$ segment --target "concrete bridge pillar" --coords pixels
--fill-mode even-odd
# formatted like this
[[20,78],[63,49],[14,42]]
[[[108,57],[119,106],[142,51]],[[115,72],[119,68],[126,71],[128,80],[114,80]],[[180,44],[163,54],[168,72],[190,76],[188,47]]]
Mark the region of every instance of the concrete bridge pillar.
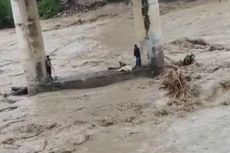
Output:
[[39,17],[38,13],[37,4],[36,0],[11,0],[11,2],[13,14],[16,30],[19,47],[19,53],[23,54],[23,58],[21,59],[24,66],[26,77],[28,84],[28,88],[30,96],[31,95],[36,94],[39,89],[39,84],[44,83],[47,79],[47,74],[45,64],[45,53],[41,28],[39,21]]
[[135,23],[135,26],[137,37],[140,43],[142,51],[144,55],[143,56],[147,57],[147,61],[146,62],[151,68],[152,69],[157,72],[161,71],[164,67],[164,56],[163,51],[160,46],[161,46],[161,34],[162,36],[161,29],[161,24],[160,17],[158,0],[132,0],[133,6],[133,11]]

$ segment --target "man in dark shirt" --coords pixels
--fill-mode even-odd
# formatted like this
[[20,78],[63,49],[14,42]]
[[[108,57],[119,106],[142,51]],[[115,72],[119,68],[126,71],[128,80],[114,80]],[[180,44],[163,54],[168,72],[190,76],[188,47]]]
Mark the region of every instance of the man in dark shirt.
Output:
[[134,46],[134,55],[136,58],[136,67],[141,67],[142,63],[141,65],[141,55],[140,50],[136,44]]
[[52,75],[52,67],[51,60],[49,56],[46,56],[46,68],[48,76],[49,81],[50,80],[53,80]]

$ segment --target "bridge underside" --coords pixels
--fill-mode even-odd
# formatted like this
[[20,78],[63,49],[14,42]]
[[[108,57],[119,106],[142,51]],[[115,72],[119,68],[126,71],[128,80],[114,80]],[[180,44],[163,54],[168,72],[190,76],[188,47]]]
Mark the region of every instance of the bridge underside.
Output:
[[[45,64],[46,56],[42,33],[39,18],[37,4],[36,0],[11,0],[11,2],[15,24],[19,45],[19,49],[23,54],[22,62],[25,70],[29,93],[30,95],[35,94],[46,87],[47,87],[59,84],[64,88],[72,88],[72,84],[74,84],[75,88],[84,87],[88,87],[87,83],[82,82],[81,79],[70,80],[63,84],[61,81],[52,83],[49,83]],[[147,56],[148,61],[145,62],[154,70],[159,70],[163,68],[164,63],[163,52],[159,49],[161,36],[161,31],[159,11],[158,0],[133,0],[133,9],[135,21],[136,32],[139,43],[143,56]],[[116,80],[126,80],[126,78],[130,78],[134,77],[137,72],[141,73],[137,71],[128,75],[124,73],[116,73],[107,75],[108,72],[104,72],[105,75],[98,76],[94,74],[86,80],[95,80],[96,83],[92,83],[92,87],[95,84],[101,84],[109,82],[116,82]],[[103,80],[103,76],[108,76]],[[124,77],[120,77],[120,75],[124,75]],[[92,78],[93,75],[95,79]]]

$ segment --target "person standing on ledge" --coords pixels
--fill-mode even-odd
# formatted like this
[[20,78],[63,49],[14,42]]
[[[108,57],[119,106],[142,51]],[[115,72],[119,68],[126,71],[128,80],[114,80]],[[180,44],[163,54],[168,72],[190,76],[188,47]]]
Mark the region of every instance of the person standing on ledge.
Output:
[[48,80],[51,81],[53,80],[52,75],[52,66],[50,57],[47,55],[46,58],[46,68],[48,76]]
[[141,67],[142,63],[141,65],[141,55],[140,50],[136,44],[134,46],[134,55],[136,58],[136,66],[134,67]]

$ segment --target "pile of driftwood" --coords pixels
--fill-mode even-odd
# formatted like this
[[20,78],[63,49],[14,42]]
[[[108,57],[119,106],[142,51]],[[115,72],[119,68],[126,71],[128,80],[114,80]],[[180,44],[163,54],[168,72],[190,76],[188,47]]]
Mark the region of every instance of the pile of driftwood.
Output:
[[202,105],[202,101],[197,98],[197,96],[194,96],[194,91],[196,91],[196,95],[198,95],[199,97],[199,90],[193,87],[190,88],[189,80],[190,81],[191,81],[191,77],[190,76],[186,76],[181,69],[182,67],[180,66],[187,66],[195,63],[195,55],[191,54],[189,54],[182,60],[178,62],[168,66],[165,68],[165,72],[163,77],[162,88],[168,91],[168,95],[170,96],[170,99],[167,104],[170,108],[171,109],[175,109],[175,111],[180,112],[183,114],[185,112],[190,112]]
[[179,62],[176,63],[176,65],[181,66],[187,66],[195,63],[195,55],[191,53],[192,54],[187,55],[184,59],[179,61]]
[[166,70],[166,73],[164,77],[163,84],[163,88],[168,90],[169,91],[168,94],[174,98],[178,98],[185,97],[188,95],[189,89],[189,84],[188,86],[186,78],[183,74],[182,71],[175,67],[171,67]]
[[175,111],[180,112],[183,114],[183,112],[190,112],[194,110],[201,105],[202,105],[202,102],[191,95],[191,92],[190,87],[187,81],[187,77],[182,73],[182,71],[175,67],[171,67],[166,70],[166,73],[164,77],[163,84],[163,88],[164,88],[168,91],[168,95],[171,97],[167,104],[171,109],[175,109]]
[[[170,95],[173,97],[177,98],[177,99],[182,97],[183,98],[187,97],[190,89],[188,84],[187,81],[191,79],[190,77],[184,75],[180,69],[178,68],[181,66],[187,66],[195,63],[195,55],[193,54],[188,54],[184,59],[179,61],[180,62],[173,63],[176,65],[171,65],[166,68],[163,83],[163,88],[167,89],[169,91],[169,95]],[[190,79],[188,79],[189,77]]]

